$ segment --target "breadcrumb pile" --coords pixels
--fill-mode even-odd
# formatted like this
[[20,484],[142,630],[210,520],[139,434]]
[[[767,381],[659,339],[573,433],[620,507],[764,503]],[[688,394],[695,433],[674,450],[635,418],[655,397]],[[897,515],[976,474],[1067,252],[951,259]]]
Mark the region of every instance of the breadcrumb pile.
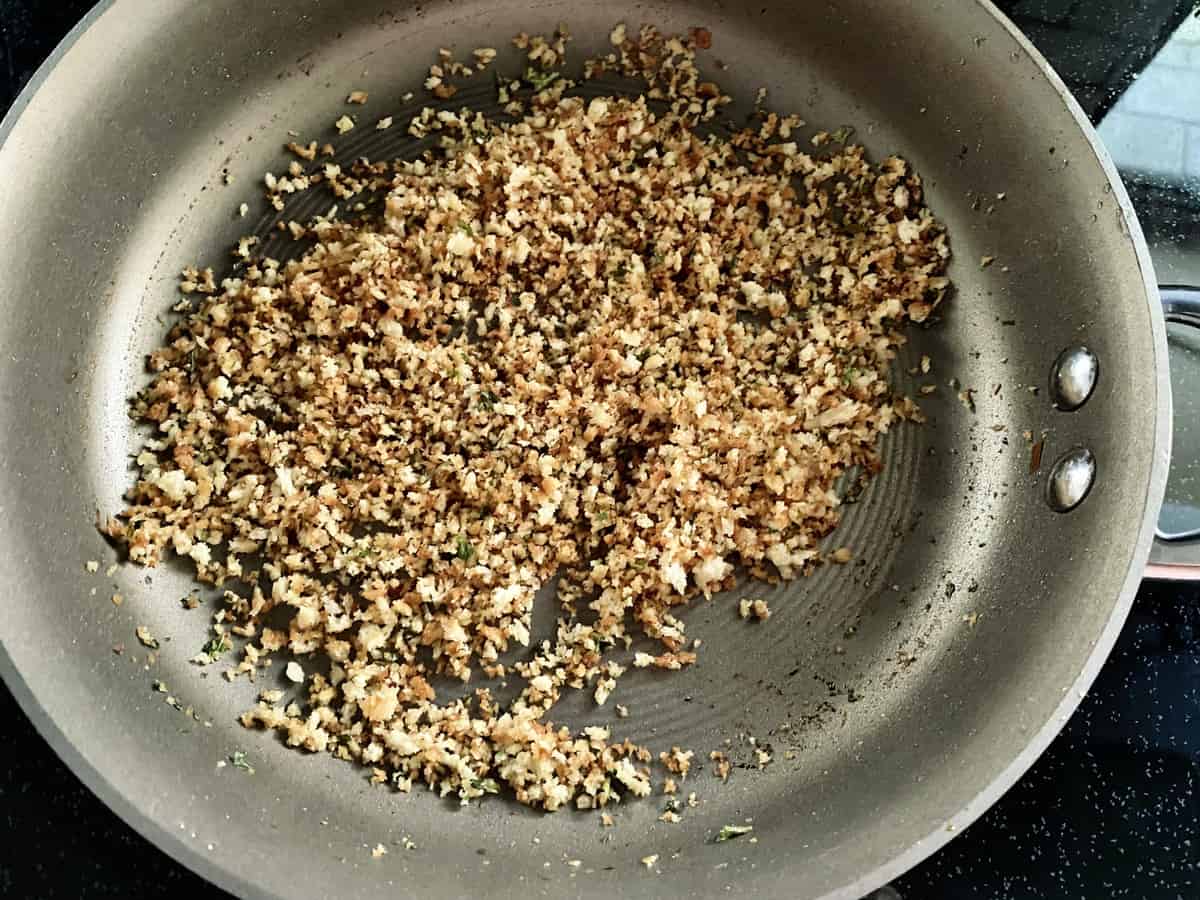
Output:
[[[126,509],[104,527],[140,565],[155,566],[168,551],[193,560],[199,579],[227,588],[214,630],[248,639],[236,671],[253,673],[279,651],[310,659],[288,672],[308,693],[303,707],[270,690],[242,723],[282,731],[291,745],[359,761],[404,790],[418,780],[464,800],[506,789],[535,808],[592,807],[651,791],[650,751],[593,726],[574,735],[547,716],[564,691],[586,689],[603,705],[629,665],[676,670],[697,660],[677,613],[695,598],[733,587],[736,573],[768,581],[798,577],[822,560],[818,542],[839,523],[838,477],[854,469],[877,471],[876,442],[899,418],[920,418],[913,401],[894,396],[886,378],[908,321],[925,321],[946,292],[947,236],[923,204],[921,180],[899,157],[872,166],[861,149],[825,132],[801,144],[799,119],[758,110],[746,127],[717,128],[727,96],[697,73],[693,53],[711,40],[703,28],[673,39],[646,27],[633,39],[618,26],[611,55],[587,62],[585,79],[610,71],[644,78],[643,95],[580,98],[560,72],[567,35],[516,39],[537,78],[501,85],[509,118],[428,109],[409,124],[410,133],[440,133],[440,148],[417,160],[367,165],[348,187],[340,168],[326,160],[267,183],[275,191],[325,183],[344,196],[384,186],[383,210],[352,220],[330,215],[290,229],[316,243],[291,263],[250,256],[253,239],[242,240],[240,272],[217,285],[210,273],[188,270],[185,286],[200,299],[149,360],[153,380],[134,402],[136,417],[153,426]],[[529,648],[534,594],[557,574],[561,611],[554,639]],[[481,674],[524,686],[503,705],[485,686],[462,698],[440,697],[435,676],[467,682]],[[682,778],[692,754],[675,748],[661,758]],[[633,638],[652,640],[655,652],[630,652]],[[431,88],[447,93],[445,67]],[[315,160],[316,143],[296,148]]]

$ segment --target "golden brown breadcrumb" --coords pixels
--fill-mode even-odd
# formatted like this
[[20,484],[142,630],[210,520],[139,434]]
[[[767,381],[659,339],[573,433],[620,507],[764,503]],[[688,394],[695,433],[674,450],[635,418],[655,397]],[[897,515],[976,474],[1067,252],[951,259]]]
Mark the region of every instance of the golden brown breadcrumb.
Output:
[[[614,53],[585,65],[589,76],[612,69],[647,81],[644,96],[577,98],[559,76],[568,35],[517,36],[531,66],[532,96],[514,97],[514,122],[427,108],[409,123],[409,133],[441,137],[432,159],[340,167],[312,143],[287,147],[314,167],[264,179],[272,205],[320,182],[342,200],[385,185],[383,215],[355,220],[333,214],[290,228],[316,243],[291,263],[252,257],[253,238],[238,246],[244,269],[218,286],[210,270],[188,269],[182,286],[201,300],[150,358],[152,379],[133,407],[156,431],[141,451],[128,509],[106,526],[138,564],[155,565],[168,551],[192,559],[200,578],[228,588],[215,630],[249,637],[236,672],[253,672],[279,653],[327,656],[330,674],[292,661],[286,674],[307,693],[304,706],[267,692],[242,723],[279,730],[291,745],[359,761],[404,790],[419,780],[465,801],[506,787],[522,802],[546,809],[603,807],[621,793],[650,794],[650,751],[593,726],[573,735],[547,718],[563,691],[586,689],[603,705],[630,664],[674,671],[697,661],[678,613],[692,600],[734,586],[736,570],[769,581],[798,577],[821,561],[820,542],[839,522],[838,477],[855,467],[877,470],[876,441],[901,418],[920,418],[912,399],[895,397],[887,377],[908,320],[925,321],[946,292],[946,234],[923,204],[921,179],[898,157],[871,164],[862,149],[822,132],[804,145],[799,118],[765,112],[723,140],[703,130],[729,99],[695,69],[694,51],[713,40],[704,28],[681,38],[613,30]],[[534,595],[558,573],[561,614],[553,640],[529,649]],[[479,674],[523,684],[518,697],[502,706],[485,686],[462,698],[445,697],[438,675],[465,682]],[[455,65],[445,54],[425,85],[442,98]],[[661,759],[671,773],[686,777],[693,754],[674,748]],[[628,623],[661,648],[629,654]],[[727,778],[730,761],[714,751],[717,773]],[[475,65],[490,64],[496,51],[481,47]],[[770,615],[761,599],[744,614]]]

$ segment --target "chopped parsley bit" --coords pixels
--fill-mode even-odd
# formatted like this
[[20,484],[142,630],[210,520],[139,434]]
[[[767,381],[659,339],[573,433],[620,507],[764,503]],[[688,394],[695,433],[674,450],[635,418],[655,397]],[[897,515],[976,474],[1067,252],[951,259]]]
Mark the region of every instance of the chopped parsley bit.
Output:
[[559,71],[542,71],[531,67],[527,67],[525,72],[524,79],[534,90],[540,91],[546,88],[560,77]]
[[248,762],[247,757],[245,752],[241,750],[237,750],[229,757],[230,761],[234,767],[245,771],[249,774],[254,774],[254,768]]
[[459,535],[456,539],[456,547],[455,554],[457,558],[465,562],[469,562],[475,555],[475,549],[465,536]]
[[838,143],[844,144],[855,131],[853,126],[843,125],[830,135],[831,139]]
[[843,383],[847,385],[851,384],[856,377],[860,374],[858,369],[852,367],[843,372]]
[[485,391],[480,394],[480,398],[478,404],[479,408],[486,411],[492,411],[499,398],[492,391]]
[[723,842],[748,834],[754,830],[752,825],[726,825],[716,834],[715,842]]
[[493,778],[486,778],[482,779],[475,779],[472,783],[473,788],[482,791],[487,794],[498,794],[500,789],[498,784]]
[[226,635],[221,634],[206,642],[201,649],[201,653],[207,657],[210,663],[216,662],[222,655],[232,649],[232,645],[228,641]]
[[459,228],[466,234],[470,236],[474,236],[474,232],[471,224],[467,222],[463,222],[459,224]]

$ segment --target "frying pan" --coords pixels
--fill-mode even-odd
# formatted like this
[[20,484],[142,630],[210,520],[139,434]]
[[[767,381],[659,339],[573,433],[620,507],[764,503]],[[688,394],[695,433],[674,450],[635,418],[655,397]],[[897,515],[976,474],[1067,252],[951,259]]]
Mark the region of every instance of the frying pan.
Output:
[[[118,0],[100,5],[63,43],[3,121],[0,151],[0,546],[4,547],[0,672],[46,738],[92,789],[147,837],[201,874],[240,896],[713,896],[859,897],[913,865],[964,828],[1020,776],[1064,724],[1112,646],[1143,572],[1170,453],[1165,333],[1145,244],[1113,168],[1071,97],[1032,47],[985,2],[878,0],[583,4],[572,0],[286,2]],[[738,766],[726,784],[703,772],[684,783],[700,802],[677,824],[660,823],[661,797],[621,804],[609,830],[584,813],[537,814],[500,799],[460,808],[422,790],[406,796],[368,785],[363,771],[323,756],[303,757],[234,720],[279,673],[232,686],[187,664],[205,638],[205,615],[179,607],[191,584],[183,567],[103,571],[113,557],[92,527],[97,513],[117,510],[137,437],[123,403],[144,379],[142,358],[165,334],[178,271],[190,262],[218,261],[255,220],[235,215],[243,199],[259,210],[262,173],[282,168],[286,131],[327,138],[351,88],[370,92],[366,114],[404,116],[437,47],[505,46],[511,33],[571,26],[577,60],[600,49],[615,21],[712,29],[715,46],[703,61],[746,110],[762,85],[772,106],[828,128],[850,123],[874,159],[899,151],[926,177],[928,203],[950,229],[956,290],[935,327],[916,331],[893,376],[899,390],[916,389],[907,369],[928,353],[941,388],[923,403],[930,422],[896,429],[884,441],[885,469],[846,514],[835,541],[853,547],[858,561],[764,592],[775,615],[765,627],[739,625],[729,595],[695,606],[687,627],[705,642],[699,665],[680,673],[635,672],[617,690],[631,717],[567,701],[559,717],[570,725],[603,724],[652,748],[724,749]],[[1099,362],[1099,382],[1082,406],[1053,401],[1050,372],[1063,352],[1085,345]],[[361,128],[338,146],[345,155],[401,153],[403,135]],[[141,624],[164,642],[153,663],[132,635]],[[718,829],[751,820],[754,834],[718,844]],[[255,772],[219,764],[240,750]],[[757,770],[750,737],[774,759]],[[1055,463],[1076,451],[1064,485]],[[1087,494],[1070,512],[1048,503]]]

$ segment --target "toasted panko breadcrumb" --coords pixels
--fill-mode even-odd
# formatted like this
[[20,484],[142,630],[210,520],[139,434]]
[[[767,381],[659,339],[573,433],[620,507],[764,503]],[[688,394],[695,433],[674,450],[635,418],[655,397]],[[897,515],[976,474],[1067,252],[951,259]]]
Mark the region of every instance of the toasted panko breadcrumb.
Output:
[[[907,321],[926,318],[946,293],[947,238],[923,203],[921,179],[899,157],[868,163],[861,147],[826,141],[812,154],[795,139],[800,119],[766,112],[725,139],[701,134],[729,98],[698,74],[693,50],[712,41],[703,28],[673,39],[645,27],[632,39],[621,25],[610,36],[618,52],[584,66],[589,76],[611,69],[647,82],[644,97],[570,97],[557,73],[568,36],[517,36],[538,88],[531,100],[511,100],[514,122],[428,109],[413,118],[408,133],[441,139],[423,160],[342,167],[330,158],[265,179],[273,207],[319,180],[347,205],[369,186],[386,189],[382,214],[352,221],[333,212],[290,230],[315,242],[292,262],[251,258],[252,238],[238,246],[246,267],[218,288],[210,270],[187,269],[182,289],[203,296],[149,360],[152,379],[133,409],[156,433],[143,449],[129,507],[105,527],[137,564],[154,565],[168,552],[192,559],[201,580],[231,585],[218,623],[249,639],[230,678],[266,667],[274,653],[327,656],[330,669],[289,663],[286,676],[305,685],[303,706],[266,691],[241,723],[279,731],[291,746],[357,761],[404,791],[420,780],[463,801],[506,789],[529,806],[594,808],[651,791],[649,750],[592,727],[574,735],[547,716],[564,691],[586,689],[603,705],[627,666],[605,656],[638,635],[659,647],[632,655],[632,666],[676,670],[697,661],[678,613],[691,601],[734,586],[736,570],[770,582],[797,577],[821,562],[819,543],[839,522],[838,477],[855,467],[877,470],[876,442],[899,419],[920,417],[914,401],[894,396],[887,378]],[[556,575],[563,612],[552,639],[530,647],[534,595]],[[451,700],[443,679],[466,683],[480,673],[524,686],[503,706],[485,686]],[[463,66],[444,54],[425,86],[448,97],[444,76]],[[661,762],[685,777],[693,754],[674,747]],[[762,600],[744,602],[743,615],[769,616]],[[288,146],[305,161],[317,156],[312,144]],[[728,778],[730,761],[714,750],[717,774]]]

